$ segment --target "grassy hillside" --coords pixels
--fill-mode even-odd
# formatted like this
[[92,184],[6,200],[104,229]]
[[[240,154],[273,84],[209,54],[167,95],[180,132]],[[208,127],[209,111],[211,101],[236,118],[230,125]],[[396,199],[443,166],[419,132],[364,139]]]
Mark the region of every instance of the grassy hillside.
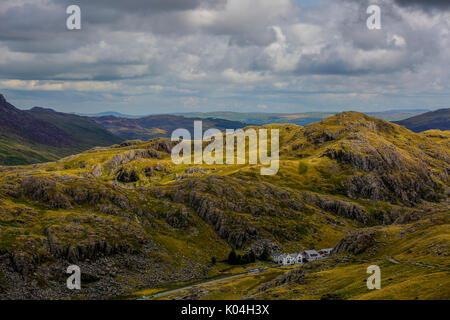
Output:
[[[52,298],[73,297],[74,293],[65,288],[65,269],[69,263],[78,263],[88,280],[78,298],[102,298],[130,293],[139,289],[163,286],[174,281],[195,281],[215,273],[217,267],[211,264],[212,256],[223,261],[233,247],[240,253],[251,251],[290,252],[336,246],[339,250],[336,259],[312,268],[305,279],[312,291],[305,291],[302,274],[290,276],[280,272],[245,279],[238,291],[231,283],[205,298],[242,298],[248,296],[266,298],[320,298],[331,291],[341,298],[401,298],[394,287],[379,296],[364,295],[361,278],[367,278],[364,268],[366,263],[385,263],[387,255],[405,263],[420,262],[441,267],[448,267],[448,202],[449,133],[440,131],[417,134],[397,125],[352,111],[303,127],[290,124],[265,126],[280,129],[280,170],[276,176],[260,176],[260,165],[173,165],[169,153],[174,144],[164,137],[148,141],[129,141],[110,147],[100,147],[50,163],[0,169],[0,280],[0,297]],[[444,283],[449,275],[426,268],[418,273],[417,281],[425,280],[424,289],[436,283]],[[409,289],[408,269],[399,269],[387,269],[393,285]],[[415,298],[415,286],[403,293],[407,298]],[[368,233],[363,244],[352,232]],[[423,293],[418,298],[441,298],[446,296]],[[288,279],[300,279],[294,285]]]
[[110,133],[90,119],[73,115],[55,112],[52,110],[40,108],[24,111],[16,108],[0,94],[0,165],[21,165],[55,160],[68,155],[84,151],[95,146],[104,146],[119,143],[122,139]]
[[221,130],[242,128],[244,125],[240,122],[220,119],[204,118],[188,118],[180,116],[168,115],[157,115],[138,118],[124,118],[112,116],[93,117],[96,122],[116,135],[126,139],[132,140],[134,139],[147,140],[159,137],[170,137],[173,131],[179,128],[187,129],[193,136],[193,121],[202,119],[203,131],[213,128]]
[[77,152],[80,152],[95,146],[108,146],[124,141],[120,137],[116,136],[97,124],[95,121],[87,117],[84,117],[71,114],[62,113],[51,110],[36,107],[25,112],[27,112],[36,118],[50,123],[67,133],[75,142],[78,148]]
[[420,115],[415,116],[401,121],[397,121],[396,123],[405,127],[415,132],[421,132],[434,129],[445,130],[450,130],[450,108],[447,108],[425,113]]

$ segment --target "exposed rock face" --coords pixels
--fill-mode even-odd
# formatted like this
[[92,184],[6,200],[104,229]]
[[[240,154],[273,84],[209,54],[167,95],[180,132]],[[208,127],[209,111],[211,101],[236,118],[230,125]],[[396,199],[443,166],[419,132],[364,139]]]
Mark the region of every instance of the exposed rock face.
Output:
[[302,268],[299,268],[292,270],[283,274],[279,276],[273,280],[262,285],[258,290],[260,292],[266,291],[273,288],[286,284],[304,284],[306,283],[306,279],[305,274]]
[[286,230],[282,235],[278,233],[277,228],[272,226],[261,228],[258,222],[266,217],[278,217],[277,221],[281,223],[284,219],[302,219],[296,211],[304,208],[301,197],[294,193],[290,193],[285,190],[266,183],[260,183],[252,184],[249,191],[241,187],[246,181],[227,177],[211,176],[205,179],[189,181],[175,190],[172,197],[173,201],[186,203],[204,220],[213,227],[217,234],[233,247],[238,249],[247,247],[256,241],[265,239],[276,243],[274,237],[280,236],[283,238],[300,239],[301,235],[294,230]]
[[375,243],[376,232],[369,230],[365,231],[355,232],[347,236],[346,236],[337,243],[332,252],[333,255],[338,254],[352,254],[357,255],[363,253],[373,246],[376,242]]
[[233,219],[228,215],[219,207],[217,207],[217,202],[212,197],[198,193],[199,192],[192,191],[189,195],[189,204],[196,212],[200,217],[213,227],[216,232],[220,237],[228,242],[232,246],[237,249],[241,248],[250,241],[256,239],[257,231],[255,228],[250,226],[244,218]]
[[140,140],[129,140],[125,141],[119,144],[120,147],[123,147],[132,146],[138,145],[143,142]]
[[205,174],[209,173],[209,171],[203,168],[199,167],[200,168],[189,168],[185,170],[185,173],[189,174],[196,173],[200,173]]
[[424,173],[426,172],[426,168],[424,164],[418,163],[412,163],[400,153],[398,149],[393,145],[387,142],[378,141],[378,145],[375,146],[364,136],[358,133],[349,137],[340,144],[341,149],[328,149],[324,155],[332,159],[337,159],[342,163],[350,164],[355,168],[367,172],[372,172],[383,173],[389,170],[412,170]]
[[423,200],[430,201],[435,201],[444,196],[444,190],[441,185],[447,184],[450,164],[449,155],[446,148],[427,140],[422,136],[416,135],[394,124],[354,112],[345,112],[335,116],[307,126],[293,139],[288,141],[298,157],[320,151],[321,156],[337,161],[340,166],[342,179],[336,187],[336,192],[340,193],[345,192],[349,198],[399,203],[411,206]]
[[186,208],[187,207],[182,206],[182,207],[176,209],[171,212],[168,212],[166,216],[166,220],[168,224],[174,228],[179,229],[183,229],[194,224],[192,220],[189,216],[189,214]]
[[114,169],[121,165],[123,165],[137,159],[144,158],[156,158],[160,159],[162,157],[161,153],[155,150],[151,149],[148,149],[144,150],[132,150],[123,154],[117,154],[106,164],[106,168],[109,169]]
[[172,149],[176,144],[177,143],[166,139],[159,139],[155,145],[155,149],[159,151],[161,151],[170,154]]
[[127,183],[135,182],[139,180],[139,178],[135,170],[134,169],[127,171],[126,169],[122,168],[118,171],[116,178],[118,182]]
[[283,249],[281,246],[274,242],[267,239],[256,240],[248,249],[247,247],[246,253],[250,253],[252,251],[254,252],[256,256],[260,256],[264,251],[265,250],[271,254],[280,253]]
[[[46,232],[48,240],[49,252],[55,257],[67,260],[72,263],[76,263],[90,259],[96,259],[102,256],[108,256],[120,253],[137,253],[138,246],[134,247],[130,245],[130,241],[123,241],[118,238],[109,240],[88,240],[80,239],[72,244],[67,244],[67,240],[61,236],[61,232],[72,235],[74,239],[80,238],[80,230],[73,226],[72,229],[60,230],[62,229],[57,227],[47,228]],[[112,227],[106,228],[121,234],[126,234],[129,239],[134,238],[135,243],[143,244],[147,241],[152,241],[145,238],[143,232],[136,225],[130,226],[123,225],[122,230],[114,230]]]
[[42,201],[47,203],[52,208],[70,209],[72,207],[69,200],[61,193],[58,190],[55,182],[48,178],[42,177],[38,177],[31,176],[24,178],[20,184],[20,188],[19,191],[22,196],[28,197],[36,201]]
[[356,175],[347,179],[344,183],[349,197],[357,199],[358,198],[369,199],[375,201],[384,201],[404,203],[410,205],[416,204],[422,200],[434,201],[438,200],[442,191],[440,186],[430,177],[417,175],[409,172],[393,174],[386,173],[380,176],[372,174],[360,175]]
[[[359,133],[355,133],[344,140],[337,146],[328,149],[323,155],[338,161],[343,165],[348,165],[362,173],[349,177],[342,185],[347,191],[347,195],[352,198],[360,198],[393,202],[399,202],[410,205],[415,204],[421,200],[436,201],[443,190],[433,177],[436,173],[429,169],[427,164],[420,157],[412,158],[408,153],[380,137],[376,140],[370,140],[365,136]],[[439,172],[440,178],[447,179]]]
[[97,164],[94,168],[92,172],[91,172],[94,177],[96,178],[100,177],[103,173],[102,174],[102,169],[100,164]]
[[143,173],[148,177],[152,177],[155,173],[155,171],[158,172],[167,172],[167,170],[164,166],[160,164],[155,164],[157,165],[147,167],[143,169]]
[[39,176],[29,176],[19,181],[17,184],[7,186],[6,193],[15,198],[20,198],[29,199],[44,204],[50,209],[71,209],[76,206],[84,205],[88,205],[94,208],[100,208],[112,205],[120,209],[127,210],[134,210],[136,204],[132,204],[119,190],[115,190],[113,186],[106,186],[102,184],[95,184],[92,180],[88,179],[60,177],[53,177],[51,178]]
[[305,193],[304,196],[307,201],[314,204],[320,208],[325,211],[331,212],[339,216],[352,219],[367,225],[370,219],[369,215],[360,205],[346,201],[337,199],[330,197],[318,195],[307,193]]

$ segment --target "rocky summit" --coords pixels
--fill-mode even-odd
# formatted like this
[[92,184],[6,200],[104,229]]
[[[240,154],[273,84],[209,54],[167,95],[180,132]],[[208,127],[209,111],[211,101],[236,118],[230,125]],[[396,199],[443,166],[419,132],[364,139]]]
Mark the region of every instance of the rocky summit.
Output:
[[[206,278],[215,267],[211,259],[226,260],[229,251],[263,253],[299,252],[306,249],[335,248],[331,257],[323,264],[311,264],[275,277],[259,277],[253,291],[244,294],[238,298],[321,298],[324,280],[333,294],[324,297],[354,298],[364,294],[347,284],[353,282],[364,285],[355,266],[362,263],[387,263],[385,258],[393,256],[404,264],[422,263],[429,267],[417,267],[417,279],[426,288],[448,279],[449,228],[448,201],[450,164],[450,132],[437,130],[415,133],[401,126],[354,112],[346,112],[304,127],[291,124],[277,124],[264,126],[280,130],[280,170],[276,176],[260,176],[260,165],[176,165],[171,162],[170,152],[174,144],[164,137],[146,141],[134,140],[106,147],[99,147],[49,163],[0,168],[0,298],[37,299],[62,298],[109,298],[130,294],[140,289],[156,287],[172,281],[185,281]],[[385,291],[379,290],[373,298],[396,298],[396,288],[404,286],[407,279],[402,272],[389,265],[386,272],[392,274]],[[66,288],[66,268],[75,263],[82,269],[83,290],[79,293]],[[420,293],[406,288],[400,298],[414,298],[422,293],[428,298],[448,298],[448,292]],[[202,293],[205,297],[216,289],[210,288]]]

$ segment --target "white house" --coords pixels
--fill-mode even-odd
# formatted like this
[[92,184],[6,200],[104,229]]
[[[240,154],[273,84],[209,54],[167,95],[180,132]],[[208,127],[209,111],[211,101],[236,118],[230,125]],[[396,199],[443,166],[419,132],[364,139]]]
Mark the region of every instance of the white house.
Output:
[[320,260],[322,257],[321,253],[320,255],[316,250],[305,250],[303,253],[303,258],[307,261],[313,261]]
[[303,258],[302,254],[298,253],[294,253],[290,254],[284,254],[276,255],[272,257],[274,261],[278,263],[280,265],[294,265],[303,263]]

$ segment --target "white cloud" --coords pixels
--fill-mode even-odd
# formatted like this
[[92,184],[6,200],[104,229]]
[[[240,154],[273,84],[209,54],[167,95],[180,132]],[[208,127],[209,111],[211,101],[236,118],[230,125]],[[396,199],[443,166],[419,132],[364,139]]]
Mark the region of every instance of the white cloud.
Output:
[[70,81],[66,82],[60,81],[50,81],[28,80],[23,80],[13,79],[11,80],[0,81],[0,88],[9,89],[19,90],[34,91],[61,91],[70,90],[88,92],[97,92],[101,91],[103,92],[115,90],[119,89],[119,84],[110,82],[82,81]]
[[223,71],[222,76],[229,81],[236,83],[252,83],[261,81],[265,79],[265,78],[262,74],[258,72],[254,72],[250,71],[241,73],[234,70],[230,68]]

